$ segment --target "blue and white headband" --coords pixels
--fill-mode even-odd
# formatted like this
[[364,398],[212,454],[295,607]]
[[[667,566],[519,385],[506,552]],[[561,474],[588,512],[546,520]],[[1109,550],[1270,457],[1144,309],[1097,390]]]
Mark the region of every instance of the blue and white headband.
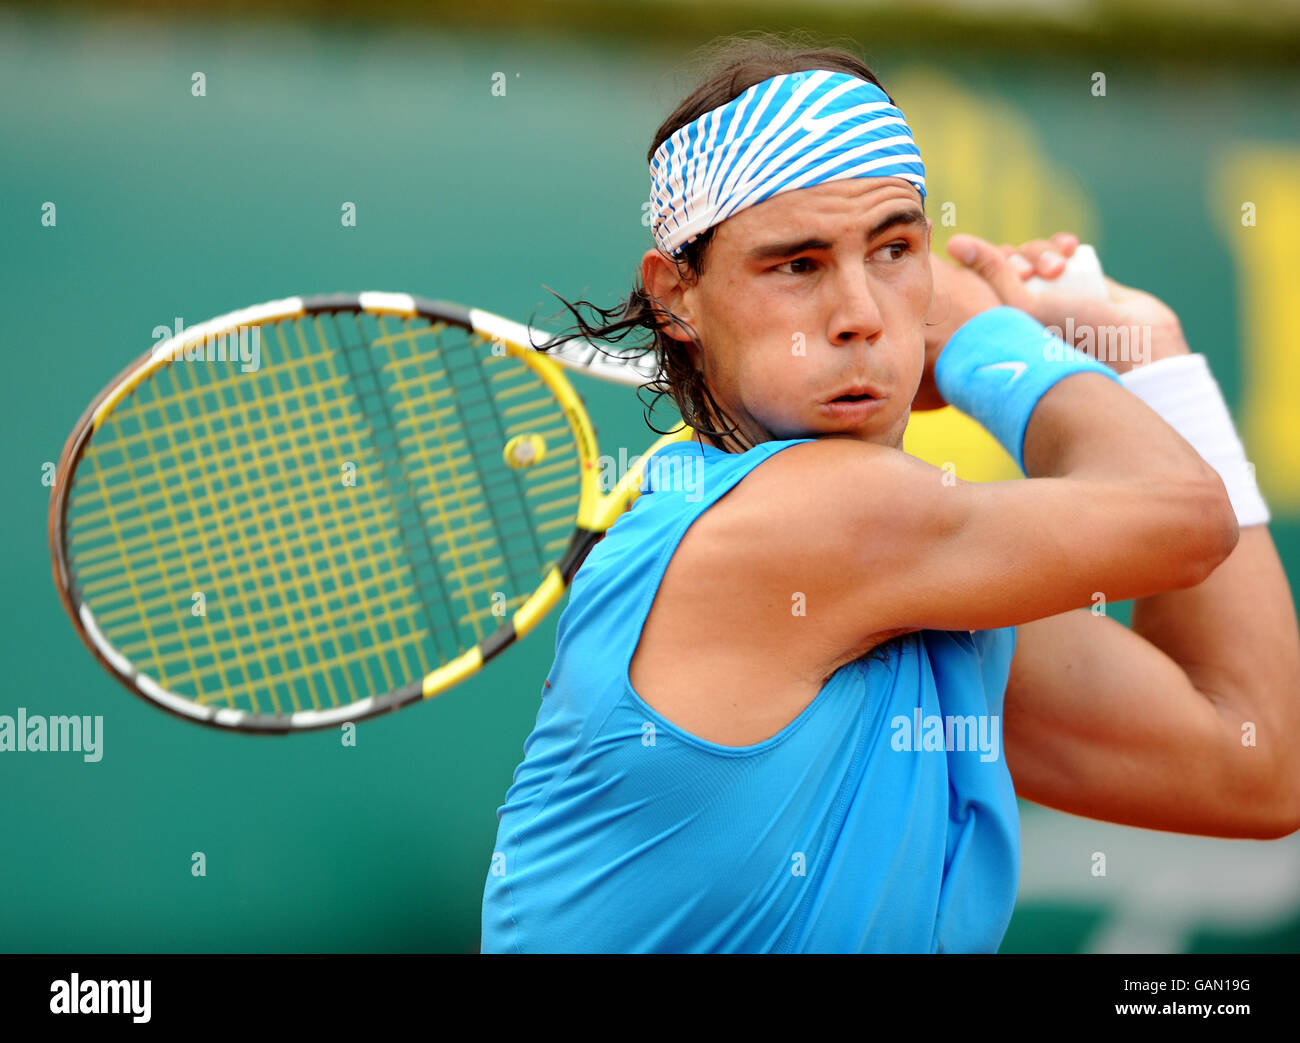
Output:
[[859,177],[899,177],[911,182],[925,196],[924,165],[905,118],[878,86],[848,74],[819,70],[780,75],[752,86],[730,102],[677,129],[656,151],[650,165],[653,238],[662,250],[674,255],[708,228],[779,193],[836,180]]

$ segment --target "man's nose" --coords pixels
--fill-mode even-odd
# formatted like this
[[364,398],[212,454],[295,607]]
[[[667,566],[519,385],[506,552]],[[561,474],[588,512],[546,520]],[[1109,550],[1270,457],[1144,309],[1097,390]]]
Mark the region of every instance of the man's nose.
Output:
[[875,295],[876,290],[864,263],[841,268],[830,289],[835,295],[828,336],[832,343],[849,343],[859,338],[870,339],[880,332],[882,321],[880,311]]

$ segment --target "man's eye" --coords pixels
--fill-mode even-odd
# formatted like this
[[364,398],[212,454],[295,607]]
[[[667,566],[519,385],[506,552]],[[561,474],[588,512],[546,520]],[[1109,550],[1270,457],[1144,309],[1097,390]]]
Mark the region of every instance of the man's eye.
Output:
[[803,274],[811,271],[814,263],[811,258],[801,257],[783,263],[775,267],[774,270],[783,272],[789,269],[788,274]]
[[890,260],[899,260],[911,250],[911,244],[905,241],[892,243],[882,249],[887,251],[891,251]]

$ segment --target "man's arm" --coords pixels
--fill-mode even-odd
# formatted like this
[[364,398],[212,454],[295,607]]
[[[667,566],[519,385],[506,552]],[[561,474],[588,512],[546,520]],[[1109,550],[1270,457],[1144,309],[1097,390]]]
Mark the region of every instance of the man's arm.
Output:
[[[1266,526],[1244,527],[1232,555],[1201,584],[1136,600],[1131,630],[1085,611],[1064,614],[1021,626],[1006,696],[1005,746],[1019,795],[1062,810],[1136,826],[1221,836],[1278,837],[1300,829],[1300,634],[1286,576]],[[1059,258],[1045,264],[1044,253],[1053,247],[1068,258],[1078,240],[1062,235],[1002,253],[1020,252],[1032,270],[1049,277],[1062,265]],[[1162,354],[1183,354],[1188,350],[1175,324]]]
[[[818,666],[832,669],[850,660],[879,635],[923,629],[983,629],[1020,624],[1090,604],[1098,588],[1121,600],[1197,586],[1225,560],[1237,541],[1237,526],[1220,478],[1181,438],[1138,398],[1098,373],[1080,373],[1062,379],[1042,396],[1028,423],[1024,454],[1035,479],[971,484],[893,448],[831,437],[796,445],[776,454],[728,495],[728,510],[699,525],[716,583],[747,606],[746,628],[762,637],[763,648],[801,648]],[[791,620],[788,599],[772,598],[771,591],[803,593],[807,616]]]
[[1236,550],[1206,581],[1196,587],[1137,600],[1133,630],[1084,608],[1020,626],[1005,698],[1003,718],[1005,756],[1019,796],[1063,811],[1139,827],[1224,837],[1275,838],[1300,830],[1300,759],[1294,739],[1300,732],[1300,648],[1286,580],[1265,526],[1244,529]]

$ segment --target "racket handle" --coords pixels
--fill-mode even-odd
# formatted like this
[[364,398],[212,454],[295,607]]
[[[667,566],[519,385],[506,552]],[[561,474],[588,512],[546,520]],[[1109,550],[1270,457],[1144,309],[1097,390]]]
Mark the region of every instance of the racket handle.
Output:
[[1067,261],[1065,269],[1061,275],[1053,279],[1045,279],[1035,276],[1025,281],[1026,288],[1032,293],[1037,294],[1049,290],[1061,291],[1106,300],[1108,293],[1100,263],[1095,250],[1091,245],[1079,244],[1074,253]]

